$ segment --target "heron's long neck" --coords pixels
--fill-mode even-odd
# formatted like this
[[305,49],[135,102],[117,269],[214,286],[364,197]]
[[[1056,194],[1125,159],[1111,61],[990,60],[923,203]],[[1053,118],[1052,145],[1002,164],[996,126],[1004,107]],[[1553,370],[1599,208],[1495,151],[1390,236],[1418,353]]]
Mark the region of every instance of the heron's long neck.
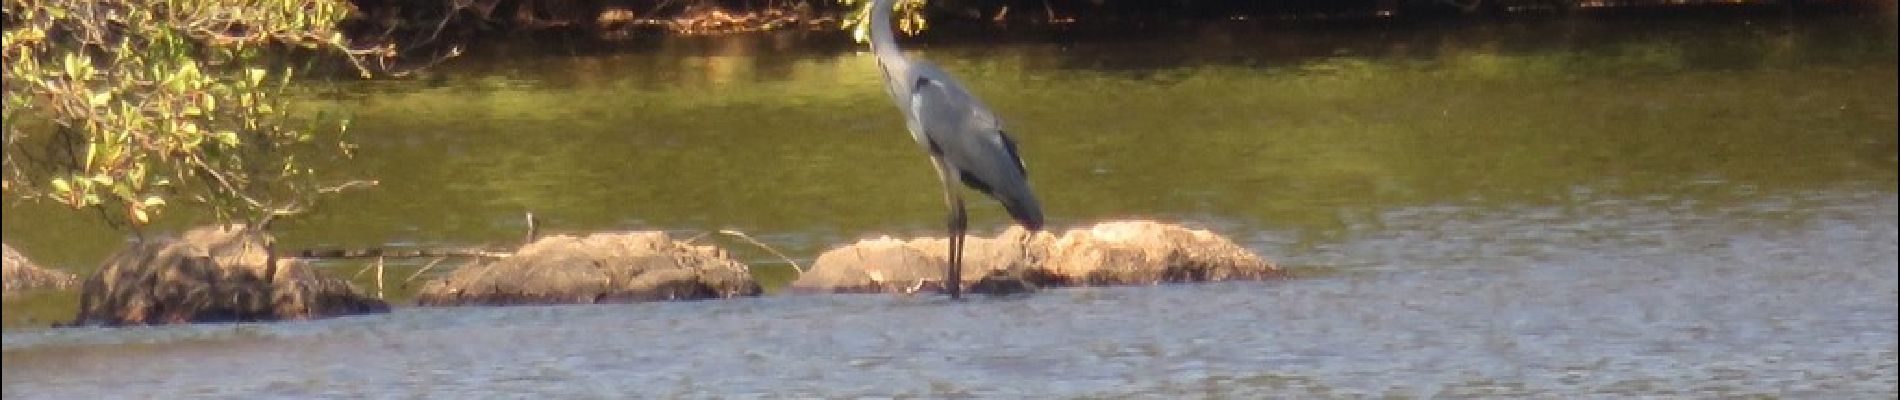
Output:
[[908,61],[903,56],[896,42],[892,25],[892,12],[897,0],[875,0],[871,6],[870,27],[870,41],[878,59],[889,68],[908,68]]

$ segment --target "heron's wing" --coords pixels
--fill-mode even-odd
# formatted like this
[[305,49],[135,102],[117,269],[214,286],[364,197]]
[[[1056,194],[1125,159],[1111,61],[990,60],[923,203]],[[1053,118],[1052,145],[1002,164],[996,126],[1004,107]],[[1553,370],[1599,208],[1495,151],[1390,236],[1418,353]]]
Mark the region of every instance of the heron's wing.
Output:
[[945,161],[968,186],[975,188],[1001,201],[1014,217],[1032,228],[1041,225],[1041,213],[1039,203],[1028,186],[1025,168],[1013,142],[1003,131],[1000,121],[982,104],[951,80],[921,75],[915,83],[911,97],[912,116],[931,150]]
[[983,184],[993,184],[1012,175],[1023,175],[1020,160],[1003,136],[999,121],[985,108],[965,92],[954,86],[953,82],[920,77],[912,91],[911,108],[916,122],[933,151],[966,174],[985,178]]

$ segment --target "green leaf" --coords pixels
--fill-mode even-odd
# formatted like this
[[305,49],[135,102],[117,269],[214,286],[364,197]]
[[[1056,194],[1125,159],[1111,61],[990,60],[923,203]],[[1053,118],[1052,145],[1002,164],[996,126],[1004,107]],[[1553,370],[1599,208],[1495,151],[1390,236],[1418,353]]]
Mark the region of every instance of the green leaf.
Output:
[[174,74],[166,78],[164,82],[165,88],[173,92],[182,93],[187,90],[185,79],[182,75]]
[[217,140],[221,143],[228,146],[234,146],[239,144],[239,137],[235,131],[227,130],[221,130],[213,133],[213,138]]
[[177,76],[187,81],[187,83],[197,83],[195,81],[202,77],[196,63],[186,60],[181,66]]
[[78,75],[78,59],[76,54],[70,53],[66,53],[64,58],[63,71],[66,77],[73,79],[77,79]]
[[89,168],[93,165],[96,159],[98,149],[103,144],[95,143],[86,147],[86,155],[83,166]]
[[262,68],[251,68],[246,71],[248,80],[251,85],[254,86],[260,85],[267,74],[266,70]]
[[119,182],[111,185],[111,192],[116,196],[123,199],[133,199],[137,197],[130,185],[126,184],[123,182]]

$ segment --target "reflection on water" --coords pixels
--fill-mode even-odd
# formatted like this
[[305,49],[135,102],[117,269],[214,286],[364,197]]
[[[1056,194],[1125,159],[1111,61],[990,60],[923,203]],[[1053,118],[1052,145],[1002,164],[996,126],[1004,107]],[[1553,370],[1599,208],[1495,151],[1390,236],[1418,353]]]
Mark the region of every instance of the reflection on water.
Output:
[[[1121,216],[1154,216],[1238,229],[1295,231],[1316,244],[1344,235],[1348,217],[1393,207],[1451,203],[1502,207],[1567,204],[1579,190],[1606,197],[1671,196],[1717,204],[1846,184],[1894,188],[1895,106],[1895,38],[1890,20],[1829,19],[1681,21],[1671,24],[1565,21],[1542,24],[1300,31],[1224,27],[1146,40],[931,44],[914,46],[958,75],[1002,115],[1018,141],[1055,227]],[[831,42],[796,48],[773,36],[748,36],[726,41],[699,38],[654,42],[630,51],[570,53],[556,46],[499,49],[445,65],[429,79],[319,87],[320,106],[349,112],[360,157],[330,169],[381,180],[380,188],[340,195],[308,217],[281,222],[286,247],[509,243],[521,236],[525,211],[535,211],[551,230],[664,229],[695,231],[741,229],[797,255],[871,232],[935,232],[941,207],[930,171],[880,90],[869,54],[842,51]],[[118,245],[115,234],[78,214],[29,205],[11,206],[4,228],[10,243],[55,266],[86,269]],[[977,227],[994,227],[1005,219],[985,201],[973,211]],[[173,228],[199,218],[180,214],[160,226]],[[766,264],[774,258],[744,249]]]
[[[878,395],[1257,396],[1787,395],[1803,398],[1891,396],[1896,383],[1896,33],[1891,19],[1830,18],[1634,23],[1591,21],[1352,30],[1279,31],[1230,26],[1140,40],[976,41],[915,46],[961,78],[1008,120],[1055,227],[1133,215],[1209,226],[1312,277],[1284,282],[1053,291],[1024,299],[952,303],[881,296],[778,297],[715,302],[577,307],[406,309],[387,315],[280,324],[9,331],[4,338],[8,397],[427,394],[594,396],[755,393],[775,397]],[[760,36],[734,41],[693,39],[651,42],[628,52],[500,49],[446,65],[430,79],[318,87],[319,106],[350,112],[361,156],[337,169],[382,180],[377,189],[341,195],[309,217],[281,222],[286,247],[506,243],[519,239],[526,210],[557,231],[738,229],[807,260],[824,247],[868,233],[934,233],[940,220],[936,182],[875,81],[870,57],[841,46]],[[104,257],[120,237],[80,216],[29,204],[6,208],[6,241],[55,266],[83,270]],[[987,202],[973,211],[976,226],[997,227],[1006,219]],[[777,257],[731,242],[728,246],[757,265],[775,265]]]

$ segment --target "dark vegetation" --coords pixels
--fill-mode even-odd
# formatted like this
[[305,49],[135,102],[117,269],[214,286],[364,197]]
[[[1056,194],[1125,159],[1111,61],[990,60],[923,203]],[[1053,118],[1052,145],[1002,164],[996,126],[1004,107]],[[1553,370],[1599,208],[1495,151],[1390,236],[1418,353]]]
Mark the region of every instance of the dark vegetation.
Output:
[[[982,25],[1011,29],[1125,29],[1205,20],[1336,21],[1435,18],[1480,18],[1574,14],[1753,12],[1803,12],[1892,7],[1891,1],[1871,0],[1287,0],[1272,1],[1206,0],[1133,1],[1127,0],[926,0],[921,16],[935,25]],[[863,0],[438,0],[432,1],[352,0],[365,15],[350,26],[358,34],[400,33],[395,39],[466,38],[488,34],[513,34],[538,31],[566,31],[610,39],[643,33],[711,34],[789,28],[836,29],[852,18]]]

